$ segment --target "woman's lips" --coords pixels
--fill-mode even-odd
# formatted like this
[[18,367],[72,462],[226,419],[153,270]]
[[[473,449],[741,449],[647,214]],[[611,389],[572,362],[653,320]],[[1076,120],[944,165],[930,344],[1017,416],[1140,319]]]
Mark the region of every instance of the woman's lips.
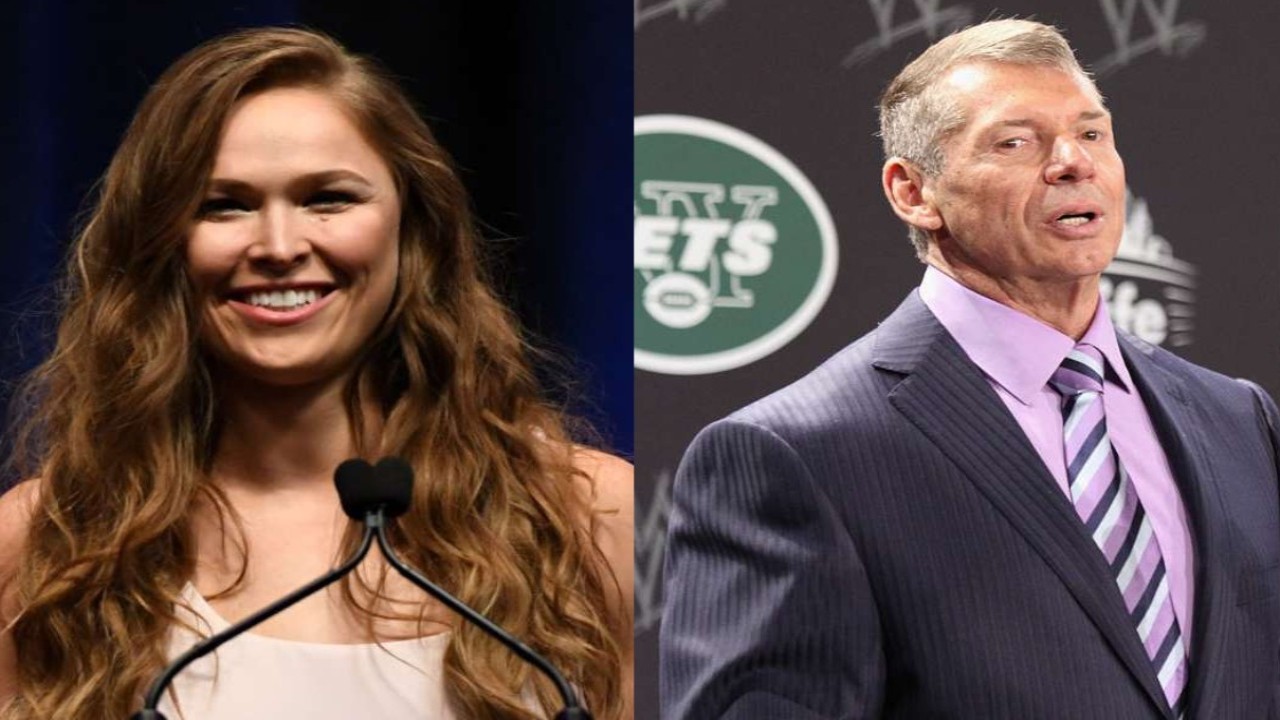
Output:
[[290,310],[278,310],[267,307],[257,306],[243,300],[235,298],[228,298],[226,303],[243,316],[255,322],[276,327],[285,327],[299,324],[309,319],[330,303],[339,291],[335,289],[326,293],[316,301]]

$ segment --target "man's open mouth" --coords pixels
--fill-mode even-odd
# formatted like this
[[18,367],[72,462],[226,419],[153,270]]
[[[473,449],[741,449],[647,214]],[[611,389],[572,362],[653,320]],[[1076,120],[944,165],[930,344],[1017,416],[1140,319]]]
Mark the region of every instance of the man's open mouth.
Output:
[[1084,225],[1093,220],[1098,216],[1095,212],[1082,212],[1080,213],[1066,213],[1056,218],[1054,222],[1061,225],[1072,226]]

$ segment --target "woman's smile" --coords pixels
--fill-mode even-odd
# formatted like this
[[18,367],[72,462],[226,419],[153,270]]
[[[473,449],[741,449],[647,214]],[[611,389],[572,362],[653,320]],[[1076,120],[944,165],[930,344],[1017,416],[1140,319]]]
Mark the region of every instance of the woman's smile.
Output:
[[250,289],[237,289],[228,294],[226,303],[248,320],[278,327],[286,327],[298,325],[312,318],[337,297],[337,290],[330,286],[311,284],[290,284],[277,286],[261,286]]

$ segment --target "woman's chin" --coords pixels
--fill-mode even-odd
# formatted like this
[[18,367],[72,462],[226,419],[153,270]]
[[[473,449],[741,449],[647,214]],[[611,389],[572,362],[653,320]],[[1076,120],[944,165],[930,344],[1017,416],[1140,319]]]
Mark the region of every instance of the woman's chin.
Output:
[[349,370],[323,358],[272,358],[269,362],[260,359],[236,358],[222,363],[224,369],[229,376],[254,384],[293,388],[326,384],[331,381],[344,377]]

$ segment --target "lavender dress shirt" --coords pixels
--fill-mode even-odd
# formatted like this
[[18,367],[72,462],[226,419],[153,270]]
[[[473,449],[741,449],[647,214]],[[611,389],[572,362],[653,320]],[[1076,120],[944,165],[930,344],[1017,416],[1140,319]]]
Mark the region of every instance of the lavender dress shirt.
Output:
[[[1070,498],[1067,482],[1060,395],[1048,385],[1048,380],[1077,341],[1034,318],[976,293],[932,266],[927,269],[919,289],[923,302],[983,373],[1032,444],[1066,497]],[[1093,321],[1079,342],[1093,345],[1102,352],[1108,368],[1102,395],[1110,438],[1150,520],[1165,563],[1173,606],[1185,645],[1192,637],[1194,558],[1187,512],[1149,415],[1125,364],[1105,305],[1100,299]]]

